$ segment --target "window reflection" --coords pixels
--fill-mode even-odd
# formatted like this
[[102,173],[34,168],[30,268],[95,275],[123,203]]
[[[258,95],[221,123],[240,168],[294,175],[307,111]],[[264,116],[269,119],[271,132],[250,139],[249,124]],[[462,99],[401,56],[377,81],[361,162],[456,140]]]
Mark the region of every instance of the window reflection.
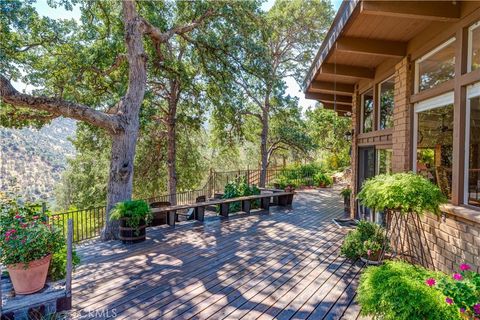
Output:
[[455,39],[452,39],[423,57],[417,62],[418,74],[418,91],[420,91],[434,87],[455,77]]
[[394,77],[380,84],[379,89],[380,92],[379,97],[380,112],[379,127],[380,130],[389,128],[393,127],[393,120],[394,98]]
[[475,97],[470,99],[469,144],[469,159],[468,182],[468,204],[480,207],[480,97]]
[[362,132],[365,133],[373,131],[373,108],[374,104],[373,93],[373,88],[362,95],[362,117],[363,121],[362,126]]
[[430,180],[439,186],[443,193],[449,198],[451,198],[452,183],[453,133],[453,104],[447,105],[418,113],[417,150],[417,172]]

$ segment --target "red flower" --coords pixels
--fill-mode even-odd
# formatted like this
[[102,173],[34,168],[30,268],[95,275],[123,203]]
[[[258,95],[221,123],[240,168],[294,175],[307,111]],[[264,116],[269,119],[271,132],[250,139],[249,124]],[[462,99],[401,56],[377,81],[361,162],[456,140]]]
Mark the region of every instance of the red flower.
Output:
[[18,215],[15,215],[16,220],[17,219],[21,219],[22,217],[21,216],[17,214]]
[[445,300],[447,304],[451,305],[452,303],[453,305],[453,300],[451,298],[447,297]]
[[37,215],[36,215],[32,217],[34,218],[32,219],[36,220],[40,217]]
[[466,271],[471,269],[471,266],[467,264],[461,264],[460,266],[460,270],[462,271]]
[[453,276],[453,280],[454,279],[458,281],[462,280],[463,278],[461,274],[457,273],[456,272]]

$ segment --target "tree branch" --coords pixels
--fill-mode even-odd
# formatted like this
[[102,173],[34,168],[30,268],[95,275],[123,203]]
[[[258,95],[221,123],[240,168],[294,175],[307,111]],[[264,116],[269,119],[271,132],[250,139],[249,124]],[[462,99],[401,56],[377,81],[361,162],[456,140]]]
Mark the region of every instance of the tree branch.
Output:
[[122,128],[115,116],[107,114],[84,105],[71,102],[56,98],[41,96],[38,97],[18,92],[11,84],[9,80],[2,74],[0,74],[0,90],[1,100],[6,103],[19,107],[23,107],[35,110],[47,111],[54,116],[62,116],[86,122],[96,126],[101,127],[111,132],[116,132],[122,130]]

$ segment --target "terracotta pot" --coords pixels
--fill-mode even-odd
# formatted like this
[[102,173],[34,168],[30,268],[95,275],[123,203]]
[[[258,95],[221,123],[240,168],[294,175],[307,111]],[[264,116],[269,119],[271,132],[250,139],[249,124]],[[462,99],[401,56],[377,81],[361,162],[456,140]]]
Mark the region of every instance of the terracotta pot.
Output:
[[45,285],[47,275],[52,255],[50,254],[40,259],[27,263],[29,264],[19,263],[11,265],[7,265],[7,269],[14,288],[16,294],[30,294],[38,291],[42,289]]

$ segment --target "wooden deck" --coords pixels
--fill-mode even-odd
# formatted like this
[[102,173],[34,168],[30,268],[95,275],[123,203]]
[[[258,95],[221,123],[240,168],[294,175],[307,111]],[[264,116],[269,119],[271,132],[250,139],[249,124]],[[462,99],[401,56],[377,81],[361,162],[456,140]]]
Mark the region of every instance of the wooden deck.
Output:
[[350,262],[339,256],[339,247],[345,233],[331,222],[331,218],[343,216],[343,205],[337,191],[317,190],[297,194],[292,208],[272,207],[270,213],[257,213],[233,216],[227,219],[216,218],[203,223],[197,222],[180,223],[175,228],[164,226],[149,229],[147,242],[128,246],[115,242],[99,243],[93,242],[78,249],[84,261],[74,274],[73,291],[73,318],[160,319],[358,319],[359,309],[353,300],[362,264]]

